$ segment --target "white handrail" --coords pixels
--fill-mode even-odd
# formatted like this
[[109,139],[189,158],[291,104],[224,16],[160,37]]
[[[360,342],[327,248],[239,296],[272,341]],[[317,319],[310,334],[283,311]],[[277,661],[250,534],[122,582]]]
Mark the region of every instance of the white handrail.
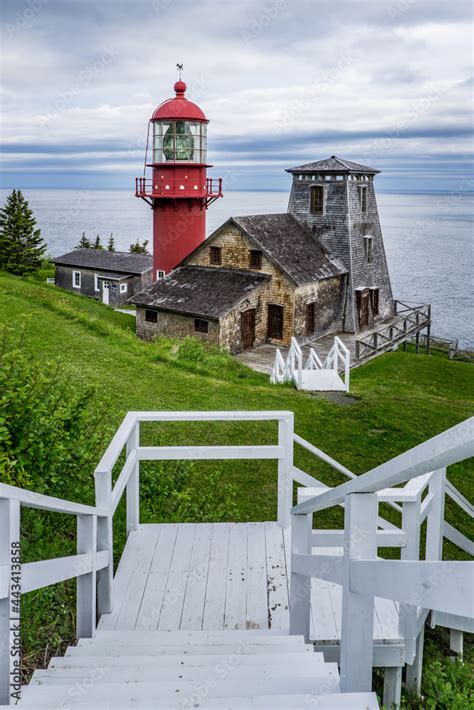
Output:
[[374,493],[388,487],[394,486],[421,475],[447,466],[470,457],[474,455],[474,416],[444,432],[354,479],[339,486],[318,497],[309,500],[294,507],[291,513],[298,514],[314,513],[343,501],[346,495],[357,493]]

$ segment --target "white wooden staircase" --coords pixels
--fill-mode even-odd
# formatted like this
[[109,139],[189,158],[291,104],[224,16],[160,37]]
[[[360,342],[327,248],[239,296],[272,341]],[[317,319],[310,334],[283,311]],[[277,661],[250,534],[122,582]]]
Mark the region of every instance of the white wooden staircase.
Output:
[[20,707],[77,708],[111,708],[118,710],[125,708],[218,708],[223,709],[316,707],[320,709],[370,710],[379,708],[373,693],[341,694],[337,663],[325,663],[322,653],[317,653],[299,636],[283,636],[251,630],[245,631],[188,632],[98,631],[95,639],[81,639],[77,646],[69,648],[64,657],[52,659],[47,670],[36,671],[30,684],[24,690]]
[[320,359],[315,349],[311,347],[307,359],[303,363],[303,353],[297,340],[293,337],[291,341],[291,345],[285,361],[279,349],[276,350],[274,363],[270,379],[273,384],[280,384],[286,382],[294,382],[296,389],[310,391],[349,391],[350,365],[350,352],[341,340],[336,335],[333,345],[324,361]]
[[[379,708],[372,690],[372,669],[384,667],[384,705],[399,707],[403,666],[408,687],[420,692],[424,627],[428,614],[455,631],[457,647],[462,646],[462,632],[472,627],[474,612],[472,561],[443,561],[443,537],[472,556],[474,544],[444,519],[445,496],[473,518],[473,507],[446,478],[446,468],[474,455],[473,418],[358,476],[294,432],[293,413],[284,411],[224,412],[129,412],[95,470],[96,506],[89,506],[0,484],[0,702],[20,707],[111,710],[159,708],[302,708],[368,710]],[[278,465],[278,520],[258,523],[140,524],[139,505],[140,461],[217,460],[275,460]],[[77,645],[70,647],[63,658],[53,658],[46,669],[36,671],[27,687],[20,687],[20,594],[77,578]],[[239,422],[241,426],[264,422],[278,430],[276,443],[226,446],[147,446],[139,440],[142,422]],[[21,505],[77,516],[77,555],[20,564],[20,509]],[[293,453],[298,445],[350,480],[332,489],[293,464]],[[118,566],[114,571],[113,516],[126,493],[127,540]],[[344,530],[312,529],[320,512],[335,505],[344,507]],[[400,527],[380,516],[379,504],[389,504],[398,516]],[[380,559],[377,548],[400,548],[400,559]],[[420,559],[420,528],[426,520],[425,559]],[[124,462],[115,481],[111,476],[122,454]],[[293,505],[294,484],[299,484],[298,505]]]

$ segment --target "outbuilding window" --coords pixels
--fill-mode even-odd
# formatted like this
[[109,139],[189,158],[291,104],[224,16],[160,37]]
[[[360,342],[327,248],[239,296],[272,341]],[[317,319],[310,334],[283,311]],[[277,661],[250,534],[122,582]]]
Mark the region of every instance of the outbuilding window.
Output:
[[367,264],[371,264],[373,261],[373,237],[371,236],[365,236],[363,237],[364,243],[364,252]]
[[98,274],[95,274],[94,277],[94,288],[95,292],[99,292],[100,291],[99,278]]
[[208,321],[201,319],[195,319],[194,324],[194,328],[195,332],[208,333],[208,329],[209,325]]
[[72,278],[72,284],[74,288],[81,288],[81,272],[79,271],[73,271]]
[[148,322],[153,323],[157,323],[157,312],[152,310],[145,310],[145,321]]
[[128,287],[126,282],[120,284],[120,293],[127,293]]
[[222,257],[221,248],[222,247],[212,246],[210,248],[210,264],[213,265],[221,265],[222,261]]
[[324,187],[319,185],[311,188],[310,192],[311,198],[311,212],[315,214],[323,214],[325,205],[324,204]]
[[249,255],[249,264],[250,268],[255,269],[262,269],[262,252],[258,250],[250,250]]

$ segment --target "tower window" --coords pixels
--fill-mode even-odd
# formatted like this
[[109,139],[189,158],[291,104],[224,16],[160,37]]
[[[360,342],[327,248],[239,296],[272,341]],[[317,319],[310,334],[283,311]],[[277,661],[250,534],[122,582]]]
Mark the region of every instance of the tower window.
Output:
[[367,212],[367,188],[366,186],[363,186],[359,187],[359,200],[361,211],[364,214],[368,213]]
[[157,323],[157,312],[152,310],[145,310],[145,321],[151,323]]
[[194,328],[195,332],[208,333],[208,327],[209,325],[207,320],[199,319],[195,319],[194,324]]
[[306,309],[306,334],[309,335],[313,333],[315,328],[315,302],[307,304]]
[[324,186],[314,186],[311,190],[311,212],[315,214],[324,214]]
[[222,261],[221,247],[211,246],[210,249],[210,264],[215,265],[219,265],[223,262]]
[[371,264],[373,261],[373,237],[371,236],[365,236],[363,237],[364,243],[364,252],[367,264]]
[[262,252],[258,250],[250,250],[249,255],[249,264],[250,268],[257,269],[261,269],[262,267]]
[[372,312],[372,314],[375,318],[379,313],[379,289],[377,288],[371,288],[370,291],[370,297]]

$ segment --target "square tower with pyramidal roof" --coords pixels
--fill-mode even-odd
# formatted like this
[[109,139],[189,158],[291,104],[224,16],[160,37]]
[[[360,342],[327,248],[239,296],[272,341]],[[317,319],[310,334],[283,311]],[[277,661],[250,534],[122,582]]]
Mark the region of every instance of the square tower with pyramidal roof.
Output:
[[322,245],[348,269],[341,318],[342,331],[357,332],[361,329],[393,315],[393,299],[374,187],[374,177],[379,170],[333,156],[329,158],[295,167],[287,170],[294,177],[287,211],[307,228]]

